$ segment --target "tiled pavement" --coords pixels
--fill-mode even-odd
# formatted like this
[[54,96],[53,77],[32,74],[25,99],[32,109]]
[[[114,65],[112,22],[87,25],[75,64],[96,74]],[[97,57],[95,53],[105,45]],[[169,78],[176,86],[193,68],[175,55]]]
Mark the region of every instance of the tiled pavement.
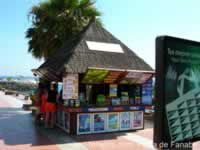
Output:
[[32,122],[32,118],[30,113],[25,112],[21,110],[22,103],[21,101],[17,101],[13,98],[8,96],[5,96],[0,93],[0,150],[52,150],[56,150],[60,149],[47,138],[40,133],[35,127]]
[[[0,91],[0,150],[62,150],[146,150],[155,149],[152,145],[153,130],[152,127],[151,122],[147,121],[147,125],[145,130],[141,130],[136,132],[129,132],[113,133],[90,135],[72,136],[68,136],[63,132],[59,129],[45,129],[42,127],[38,127],[34,126],[32,117],[30,112],[26,112],[21,110],[23,102],[14,98],[10,96],[6,96]],[[193,144],[193,149],[198,150],[200,146],[200,142],[196,142],[198,143]]]

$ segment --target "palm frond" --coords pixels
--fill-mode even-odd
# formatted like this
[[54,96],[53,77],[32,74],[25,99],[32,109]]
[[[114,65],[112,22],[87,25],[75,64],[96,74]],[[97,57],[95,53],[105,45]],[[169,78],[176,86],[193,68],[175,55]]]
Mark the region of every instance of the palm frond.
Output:
[[[28,48],[28,52],[31,53],[34,57],[39,59],[44,58],[46,59],[55,53],[57,49],[58,49],[63,45],[65,41],[69,39],[73,36],[76,35],[84,29],[87,25],[91,19],[101,16],[101,12],[98,11],[94,5],[95,1],[91,0],[48,0],[40,2],[38,5],[32,7],[31,12],[30,10],[29,16],[32,22],[32,26],[26,30],[26,37],[29,41],[28,42],[29,46]],[[97,24],[102,25],[102,21],[98,18],[96,20]]]

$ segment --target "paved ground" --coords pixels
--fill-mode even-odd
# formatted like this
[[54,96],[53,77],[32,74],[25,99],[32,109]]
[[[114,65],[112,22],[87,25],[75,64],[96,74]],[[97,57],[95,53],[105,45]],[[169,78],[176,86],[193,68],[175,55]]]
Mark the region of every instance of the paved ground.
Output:
[[[34,126],[32,117],[30,112],[21,111],[21,107],[24,101],[22,101],[10,96],[6,96],[0,91],[0,150],[62,150],[146,150],[155,149],[152,145],[152,139],[153,135],[152,122],[146,119],[146,126],[145,130],[141,130],[136,132],[130,132],[102,134],[91,135],[71,136],[67,135],[59,129],[45,129],[42,127],[38,127]],[[200,143],[195,143],[192,148],[198,150],[200,146]]]

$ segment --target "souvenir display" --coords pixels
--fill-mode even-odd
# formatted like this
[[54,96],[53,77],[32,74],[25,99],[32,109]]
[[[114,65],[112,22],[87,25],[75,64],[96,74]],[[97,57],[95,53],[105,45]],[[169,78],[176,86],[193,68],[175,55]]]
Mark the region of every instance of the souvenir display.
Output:
[[128,105],[129,103],[129,99],[128,92],[121,92],[121,105]]
[[75,107],[80,107],[80,102],[81,101],[77,100],[75,102]]
[[86,98],[84,93],[83,92],[79,94],[79,100],[81,104],[84,104],[86,102]]
[[135,103],[135,99],[134,98],[130,98],[130,100],[129,100],[131,105],[134,105]]
[[70,100],[69,101],[69,105],[70,107],[74,107],[75,103],[76,102],[72,99]]
[[62,90],[63,88],[63,83],[59,82],[58,81],[57,91],[59,94]]
[[153,88],[152,85],[153,87],[152,83],[153,85],[152,80],[148,80],[145,84],[142,85],[142,104],[147,105],[151,105],[152,103],[152,92]]
[[119,106],[121,103],[120,98],[111,98],[112,107],[113,106]]
[[115,84],[110,84],[110,97],[117,97],[117,85]]
[[105,106],[106,97],[103,95],[101,94],[97,96],[96,102],[97,106]]
[[[74,86],[75,80],[79,77],[74,74],[69,74],[63,78],[63,90],[65,90],[63,96],[65,95],[64,106],[67,108],[62,112],[58,112],[57,117],[57,124],[68,133],[75,132],[70,130],[70,128],[74,128],[69,121],[73,121],[73,118],[76,118],[76,134],[88,134],[110,132],[128,130],[135,130],[143,128],[143,120],[145,107],[140,104],[151,106],[152,102],[152,79],[148,80],[143,84],[134,84],[144,79],[139,79],[140,75],[142,77],[144,73],[134,73],[132,72],[127,74],[126,72],[120,73],[117,71],[112,72],[107,70],[99,69],[97,70],[93,69],[89,69],[85,75],[79,76],[82,82],[80,86]],[[79,88],[80,93],[78,93],[78,97],[74,98],[74,87]],[[120,84],[124,81],[123,85],[118,85],[116,82],[118,79]],[[105,85],[99,86],[102,88],[98,88],[98,84],[102,84],[101,83]],[[126,78],[121,78],[123,74]],[[84,84],[89,83],[91,84]]]
[[138,84],[135,88],[135,104],[137,105],[141,104],[141,86],[139,85]]

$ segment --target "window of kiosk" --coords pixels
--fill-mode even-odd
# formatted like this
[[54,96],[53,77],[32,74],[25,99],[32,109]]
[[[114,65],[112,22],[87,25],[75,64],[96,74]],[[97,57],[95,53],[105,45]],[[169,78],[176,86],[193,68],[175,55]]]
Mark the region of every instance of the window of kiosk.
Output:
[[90,104],[97,106],[104,106],[106,105],[106,101],[107,97],[109,94],[109,85],[107,84],[101,84],[99,85],[92,85],[91,95],[90,100]]
[[118,85],[118,94],[117,94],[121,101],[120,100],[121,104],[122,105],[137,104],[141,104],[141,87],[140,85],[126,84],[120,84],[122,85]]

